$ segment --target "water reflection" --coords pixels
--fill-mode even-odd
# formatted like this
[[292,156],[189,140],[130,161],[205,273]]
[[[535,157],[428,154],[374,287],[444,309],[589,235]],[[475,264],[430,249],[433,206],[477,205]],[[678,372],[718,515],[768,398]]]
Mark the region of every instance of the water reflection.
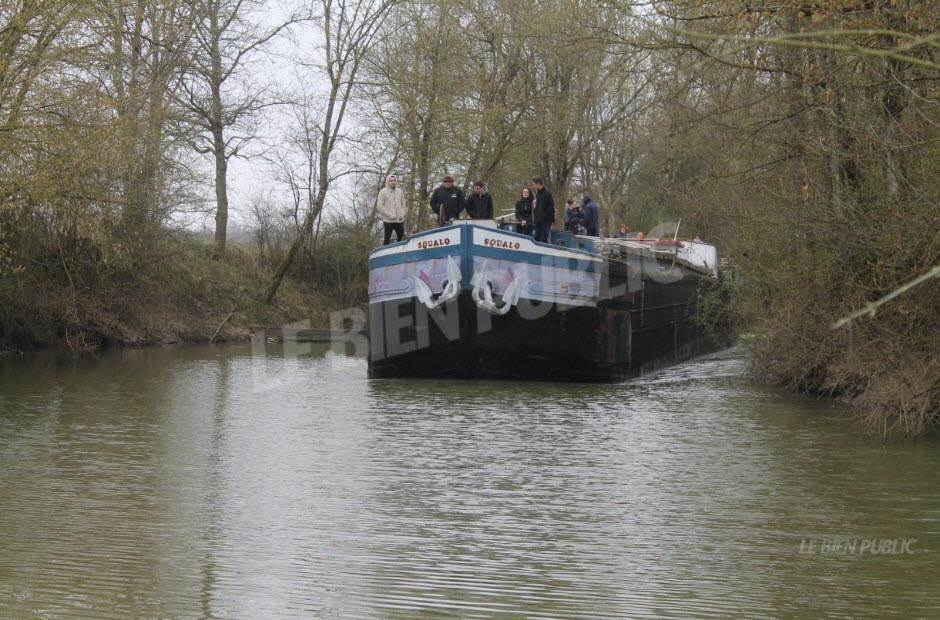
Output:
[[[317,347],[254,346],[113,351],[96,359],[41,355],[0,363],[0,617],[412,617],[421,616],[576,618],[846,615],[856,617],[931,616],[940,542],[937,443],[883,444],[858,436],[834,405],[746,384],[737,353],[721,354],[619,386],[552,386],[547,384],[366,380],[364,360]],[[801,540],[831,537],[917,538],[913,556],[800,555]]]

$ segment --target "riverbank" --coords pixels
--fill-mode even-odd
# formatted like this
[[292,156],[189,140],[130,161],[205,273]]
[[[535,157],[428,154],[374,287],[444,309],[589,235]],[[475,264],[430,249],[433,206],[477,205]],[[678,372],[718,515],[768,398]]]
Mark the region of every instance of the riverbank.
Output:
[[260,298],[271,277],[271,269],[255,248],[230,244],[223,260],[212,260],[210,245],[194,240],[172,240],[165,243],[156,268],[138,270],[134,281],[122,278],[97,282],[98,286],[76,282],[78,274],[72,274],[67,286],[57,286],[54,281],[30,281],[28,272],[2,291],[7,298],[0,313],[0,352],[20,352],[48,348],[87,350],[112,346],[142,346],[171,344],[245,341],[249,339],[251,325],[279,325],[304,322],[313,327],[328,327],[329,311],[339,306],[329,296],[291,277],[286,278],[273,305],[265,305]]

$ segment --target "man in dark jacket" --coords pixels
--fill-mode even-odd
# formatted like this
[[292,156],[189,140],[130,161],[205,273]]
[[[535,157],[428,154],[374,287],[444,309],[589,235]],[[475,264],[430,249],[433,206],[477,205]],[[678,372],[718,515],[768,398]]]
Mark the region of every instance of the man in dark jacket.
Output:
[[438,187],[431,195],[430,206],[437,218],[438,226],[446,226],[450,220],[457,219],[465,207],[463,191],[454,186],[454,178],[450,175],[443,176],[442,186]]
[[593,201],[589,195],[585,194],[583,197],[583,207],[582,224],[585,229],[588,236],[599,237],[599,207]]
[[535,240],[548,244],[550,237],[550,233],[551,227],[555,220],[555,207],[551,193],[545,185],[541,176],[536,176],[532,178],[531,187],[535,194],[535,205],[533,218],[535,226]]
[[472,219],[493,219],[493,203],[491,195],[486,192],[483,180],[474,181],[473,188],[473,192],[467,197],[466,204],[466,208],[467,212]]

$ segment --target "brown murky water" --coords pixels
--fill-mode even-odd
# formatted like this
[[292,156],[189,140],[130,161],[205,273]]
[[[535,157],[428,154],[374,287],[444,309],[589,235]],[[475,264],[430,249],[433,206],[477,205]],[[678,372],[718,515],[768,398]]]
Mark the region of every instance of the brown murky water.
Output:
[[368,381],[365,360],[302,346],[299,351],[223,346],[110,352],[96,359],[41,355],[0,362],[0,618],[385,618],[872,617],[939,617],[936,589],[940,579],[940,449],[937,441],[886,444],[861,436],[832,403],[792,396],[744,381],[739,354],[728,351],[619,386],[596,386],[424,381]]

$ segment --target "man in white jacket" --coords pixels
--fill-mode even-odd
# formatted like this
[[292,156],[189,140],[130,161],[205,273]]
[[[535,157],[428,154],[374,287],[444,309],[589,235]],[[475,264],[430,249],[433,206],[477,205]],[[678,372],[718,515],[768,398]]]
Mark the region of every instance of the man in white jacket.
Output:
[[377,210],[384,223],[384,240],[383,245],[389,245],[392,231],[396,232],[396,242],[402,240],[404,236],[404,219],[406,210],[404,195],[401,189],[397,188],[397,176],[389,175],[386,180],[386,186],[379,191],[377,199]]

